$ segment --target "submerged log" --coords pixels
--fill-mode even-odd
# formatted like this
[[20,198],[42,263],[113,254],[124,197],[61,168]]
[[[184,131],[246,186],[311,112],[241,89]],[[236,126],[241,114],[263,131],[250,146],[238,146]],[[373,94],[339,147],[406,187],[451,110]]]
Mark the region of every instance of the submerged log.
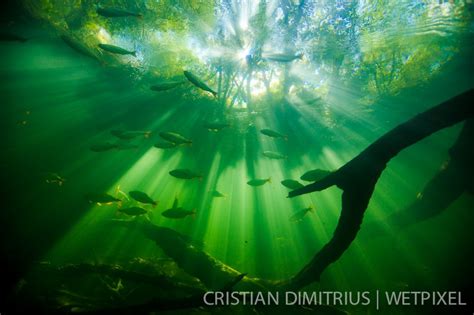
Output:
[[393,129],[377,140],[353,159],[333,173],[314,183],[290,192],[289,197],[294,197],[300,195],[323,190],[335,185],[343,190],[341,215],[332,238],[313,258],[301,271],[292,278],[279,284],[281,288],[290,289],[295,289],[303,287],[315,281],[319,281],[321,273],[332,263],[338,260],[355,238],[359,230],[367,207],[378,179],[389,161],[405,148],[410,146],[437,131],[473,117],[474,113],[474,106],[470,105],[474,97],[474,90],[469,90],[434,107],[418,115]]
[[78,277],[83,277],[91,274],[95,274],[117,278],[138,283],[150,285],[166,289],[178,289],[187,293],[200,293],[204,290],[195,285],[184,283],[175,278],[162,274],[150,274],[142,272],[130,270],[120,265],[80,263],[76,264],[68,264],[60,266],[55,266],[49,263],[44,262],[35,267],[34,271],[43,275],[46,274],[53,274],[57,276]]
[[[199,279],[208,288],[212,290],[221,288],[243,273],[216,259],[195,245],[191,239],[184,235],[172,229],[155,225],[147,219],[133,221],[113,220],[117,224],[121,224],[127,227],[135,227],[142,231],[146,237],[155,242],[169,258],[173,259],[179,267],[187,273]],[[245,277],[239,284],[239,288],[250,291],[256,290],[265,291],[273,287],[272,282],[256,278]]]
[[[206,306],[204,296],[205,292],[202,292],[185,297],[181,297],[172,299],[168,298],[155,298],[145,303],[133,305],[121,305],[114,307],[106,308],[102,308],[98,310],[79,310],[75,313],[86,314],[115,314],[113,315],[122,314],[148,314],[154,311],[168,311],[181,309],[194,308]],[[218,290],[221,292],[225,292],[232,291],[233,287],[244,278],[245,274],[239,274]]]

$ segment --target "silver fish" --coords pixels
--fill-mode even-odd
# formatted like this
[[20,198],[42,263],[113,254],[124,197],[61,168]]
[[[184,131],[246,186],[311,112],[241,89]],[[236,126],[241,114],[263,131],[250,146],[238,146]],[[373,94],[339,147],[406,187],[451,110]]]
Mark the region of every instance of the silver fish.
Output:
[[109,7],[110,8],[97,8],[96,12],[101,16],[113,18],[114,17],[135,17],[142,18],[142,14],[122,9]]
[[267,53],[269,54],[264,54],[263,57],[264,59],[272,61],[286,63],[291,62],[297,59],[302,59],[303,55],[303,54],[294,54],[274,53]]
[[136,51],[129,51],[125,49],[114,45],[106,44],[99,44],[98,47],[106,51],[114,54],[127,55],[131,55],[135,57],[136,57]]
[[202,90],[210,92],[214,96],[216,97],[218,93],[211,88],[194,74],[188,71],[184,71],[184,74],[187,79],[194,85]]

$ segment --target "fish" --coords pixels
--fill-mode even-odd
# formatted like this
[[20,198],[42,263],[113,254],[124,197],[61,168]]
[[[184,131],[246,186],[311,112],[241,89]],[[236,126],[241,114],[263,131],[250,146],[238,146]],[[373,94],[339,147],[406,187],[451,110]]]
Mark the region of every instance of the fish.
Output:
[[268,53],[263,55],[263,58],[267,60],[272,61],[286,63],[291,62],[297,59],[301,59],[303,58],[303,54],[302,53],[298,54],[294,54],[276,53]]
[[266,178],[268,179],[253,179],[247,182],[247,184],[254,187],[263,185],[268,182],[271,183],[271,178]]
[[151,204],[154,208],[156,206],[158,202],[156,201],[155,201],[145,193],[140,191],[130,191],[129,194],[130,197],[137,201],[141,203],[147,204]]
[[58,184],[56,185],[61,186],[64,184],[65,180],[65,179],[60,176],[59,174],[55,173],[47,173],[46,177],[45,179],[46,183],[51,184]]
[[287,136],[280,133],[276,131],[269,129],[263,129],[259,131],[261,132],[261,133],[269,137],[276,138],[282,138],[286,140],[287,140],[288,137]]
[[211,193],[213,197],[218,197],[216,198],[224,197],[225,199],[226,195],[216,190],[212,191]]
[[223,129],[223,128],[230,127],[230,125],[226,123],[221,123],[215,122],[217,123],[206,123],[202,126],[205,128],[209,131],[212,131],[217,132]]
[[263,155],[271,159],[287,159],[287,156],[281,154],[277,152],[271,151],[265,151],[264,150]]
[[67,35],[61,35],[60,38],[70,47],[77,52],[85,56],[93,59],[97,61],[102,62],[101,61],[98,55],[93,52],[93,50],[88,47],[81,42],[77,39],[71,36]]
[[179,199],[175,198],[172,208],[166,210],[161,214],[165,217],[173,219],[181,219],[186,217],[190,215],[195,215],[197,211],[193,210],[191,211],[178,207],[178,200]]
[[97,8],[96,13],[104,17],[114,18],[115,17],[134,17],[141,18],[144,16],[140,13],[134,12],[118,8],[111,7],[107,8]]
[[313,207],[309,207],[304,209],[303,209],[297,212],[293,215],[290,217],[290,221],[293,222],[298,222],[302,220],[306,215],[308,213],[314,209]]
[[130,216],[137,216],[142,215],[148,213],[148,211],[140,207],[129,207],[131,208],[126,208],[118,209],[117,211],[121,213],[123,213]]
[[192,144],[192,140],[188,139],[181,135],[177,133],[173,132],[160,132],[159,135],[163,139],[176,144],[178,145],[183,144]]
[[110,195],[106,193],[89,193],[85,195],[86,200],[90,203],[94,203],[99,205],[106,204],[111,204],[115,202],[121,202],[121,200]]
[[201,89],[205,91],[209,92],[215,97],[217,96],[217,92],[215,91],[211,88],[194,74],[188,71],[185,71],[183,72],[185,76],[192,84]]
[[177,144],[172,142],[159,142],[154,144],[154,147],[161,149],[169,149],[177,147]]
[[169,82],[164,82],[160,83],[150,86],[150,90],[159,92],[169,90],[177,87],[180,85],[184,84],[186,81],[167,81]]
[[7,32],[0,32],[0,41],[11,42],[19,42],[23,43],[27,41],[28,39],[16,34]]
[[144,136],[145,138],[149,138],[151,134],[151,131],[132,131],[116,130],[112,130],[111,133],[114,136],[120,139],[125,140],[130,140],[135,138],[139,136]]
[[289,179],[288,179],[281,181],[281,184],[286,187],[293,190],[298,189],[304,187],[304,185],[295,180]]
[[314,169],[316,170],[312,170],[308,171],[301,176],[300,179],[306,181],[312,181],[312,182],[321,180],[322,179],[333,172],[330,171],[318,169]]
[[177,169],[169,172],[170,175],[177,178],[184,179],[193,179],[195,178],[202,179],[203,176],[196,173],[188,169]]
[[97,144],[90,146],[90,150],[96,152],[102,152],[111,150],[116,149],[117,149],[120,147],[116,144],[109,143],[106,143],[102,144]]
[[310,105],[319,105],[323,103],[323,101],[321,97],[316,97],[314,98],[304,99],[302,100],[305,104]]
[[135,57],[136,57],[136,51],[129,51],[123,48],[113,45],[108,44],[104,44],[100,43],[102,44],[98,44],[98,47],[110,53],[124,55],[131,55]]

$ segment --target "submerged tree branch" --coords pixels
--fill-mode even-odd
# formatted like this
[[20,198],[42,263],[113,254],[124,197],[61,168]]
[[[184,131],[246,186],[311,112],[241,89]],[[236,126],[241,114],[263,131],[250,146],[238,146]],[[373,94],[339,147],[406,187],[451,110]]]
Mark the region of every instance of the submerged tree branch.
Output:
[[401,228],[426,220],[435,216],[442,212],[465,192],[472,193],[474,180],[474,150],[472,146],[472,141],[474,138],[474,119],[470,119],[465,124],[456,142],[450,149],[450,159],[446,161],[439,171],[427,184],[423,190],[409,206],[401,211],[395,213],[388,218],[388,223],[392,226]]
[[322,190],[335,185],[344,191],[342,197],[342,209],[338,224],[332,238],[299,273],[288,281],[281,283],[283,288],[300,288],[314,281],[318,281],[322,272],[332,263],[336,261],[350,245],[355,238],[360,228],[364,214],[378,179],[389,161],[405,148],[410,146],[435,132],[470,118],[474,116],[474,107],[470,104],[474,96],[474,90],[469,90],[432,108],[420,114],[391,130],[368,147],[352,160],[333,173],[314,183],[290,192],[289,197],[293,197],[304,194]]
[[[186,236],[178,232],[168,228],[158,226],[145,219],[137,221],[133,221],[113,220],[116,225],[120,224],[130,228],[136,227],[143,232],[145,236],[156,243],[163,251],[166,255],[175,261],[178,266],[187,273],[201,280],[204,285],[211,289],[217,289],[221,288],[230,282],[242,273],[211,256],[196,245]],[[256,278],[246,277],[239,283],[240,288],[250,291],[256,290],[265,291],[272,286],[271,282]]]

